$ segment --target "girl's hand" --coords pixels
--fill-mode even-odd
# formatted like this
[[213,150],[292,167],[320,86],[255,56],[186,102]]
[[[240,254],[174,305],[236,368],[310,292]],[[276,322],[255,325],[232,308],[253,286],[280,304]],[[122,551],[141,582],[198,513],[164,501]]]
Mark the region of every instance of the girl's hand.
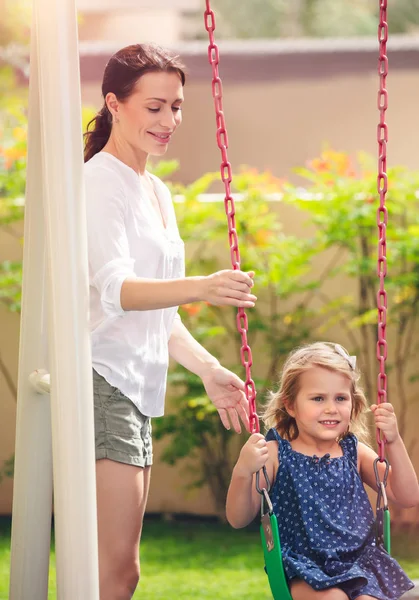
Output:
[[200,295],[202,300],[206,301],[213,305],[226,305],[246,308],[253,307],[257,299],[256,296],[250,293],[254,284],[253,282],[254,272],[245,273],[239,270],[223,270],[203,278],[199,282],[202,292]]
[[239,458],[234,470],[239,475],[248,477],[259,471],[266,463],[268,459],[268,450],[267,443],[263,435],[259,433],[254,433],[249,438],[241,450]]
[[374,415],[375,424],[385,436],[386,440],[390,444],[395,441],[400,437],[398,432],[397,419],[392,404],[388,403],[382,403],[378,405],[376,403],[370,407]]

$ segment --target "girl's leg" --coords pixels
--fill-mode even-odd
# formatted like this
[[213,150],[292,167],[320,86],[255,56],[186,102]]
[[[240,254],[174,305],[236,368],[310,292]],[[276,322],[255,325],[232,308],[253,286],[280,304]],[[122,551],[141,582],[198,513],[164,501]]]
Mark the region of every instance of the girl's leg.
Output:
[[316,591],[305,582],[301,580],[291,582],[290,590],[293,600],[349,600],[348,596],[339,588],[331,588],[327,590]]
[[105,459],[96,461],[97,506],[98,516],[99,573],[100,600],[130,600],[136,589],[140,575],[139,546],[145,509],[149,488],[151,467],[142,468]]

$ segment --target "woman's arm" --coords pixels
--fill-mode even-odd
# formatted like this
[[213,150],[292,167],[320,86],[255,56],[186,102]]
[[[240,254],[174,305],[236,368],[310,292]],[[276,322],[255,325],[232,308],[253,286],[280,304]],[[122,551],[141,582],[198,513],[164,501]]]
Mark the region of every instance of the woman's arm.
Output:
[[174,360],[201,378],[207,394],[218,410],[223,425],[230,430],[230,421],[236,432],[240,433],[241,429],[239,420],[239,416],[248,431],[249,427],[249,405],[244,390],[244,382],[233,373],[220,365],[219,361],[200,344],[194,338],[183,324],[180,318],[175,318],[169,342],[169,353]]
[[[270,482],[274,481],[278,463],[278,442],[267,442],[262,434],[252,434],[242,449],[238,460],[234,468],[227,496],[226,509],[226,517],[231,526],[235,528],[241,528],[246,526],[253,520],[260,509],[261,503],[261,497],[256,488],[256,473],[265,466]],[[264,486],[263,476],[261,472],[261,485]]]
[[183,323],[179,315],[176,315],[173,325],[169,341],[169,354],[174,360],[193,373],[199,376],[201,379],[213,369],[220,366],[219,361],[202,346],[190,333]]
[[223,270],[208,276],[184,278],[169,280],[139,278],[134,271],[135,260],[131,257],[125,222],[127,201],[123,181],[106,169],[100,168],[86,175],[86,207],[90,279],[91,283],[98,291],[103,309],[109,316],[120,316],[124,311],[139,310],[150,310],[176,306],[187,303],[203,300],[215,305],[227,305],[241,307],[253,307],[256,299],[251,293],[254,272],[246,273],[241,271]]
[[[374,414],[376,426],[381,430],[387,439],[386,450],[387,457],[391,465],[388,476],[386,492],[389,499],[405,508],[419,506],[419,488],[418,479],[402,439],[398,431],[396,416],[393,407],[390,403],[370,406]],[[377,489],[373,465],[377,455],[372,449],[363,444],[359,444],[360,472],[362,480],[373,489]],[[383,480],[385,465],[379,461],[378,466],[381,481]]]
[[253,285],[253,274],[235,270],[223,270],[208,276],[183,278],[167,280],[136,278],[129,277],[122,282],[120,294],[120,302],[122,309],[126,311],[139,310],[151,310],[181,305],[197,301],[206,301],[214,305],[227,305],[246,308],[254,306],[257,297],[250,293]]

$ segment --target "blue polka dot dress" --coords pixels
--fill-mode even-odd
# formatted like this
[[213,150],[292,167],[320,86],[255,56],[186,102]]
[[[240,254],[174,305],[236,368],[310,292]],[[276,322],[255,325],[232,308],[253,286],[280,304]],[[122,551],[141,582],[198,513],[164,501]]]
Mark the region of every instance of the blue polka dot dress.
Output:
[[382,600],[395,600],[414,586],[397,563],[383,548],[376,546],[373,512],[357,468],[357,438],[351,433],[340,442],[344,455],[333,459],[327,454],[321,458],[302,454],[293,450],[290,443],[280,437],[276,430],[272,429],[267,434],[266,440],[277,440],[279,447],[279,467],[270,495],[274,511],[278,519],[284,566],[288,580],[295,578],[305,580],[315,591],[336,587],[341,589],[353,600],[363,594]]

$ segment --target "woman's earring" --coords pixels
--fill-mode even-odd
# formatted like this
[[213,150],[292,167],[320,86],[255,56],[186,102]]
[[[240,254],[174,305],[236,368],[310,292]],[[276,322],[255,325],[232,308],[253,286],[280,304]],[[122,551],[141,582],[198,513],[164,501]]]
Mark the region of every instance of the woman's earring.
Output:
[[119,119],[117,115],[113,115],[113,123],[119,123]]

